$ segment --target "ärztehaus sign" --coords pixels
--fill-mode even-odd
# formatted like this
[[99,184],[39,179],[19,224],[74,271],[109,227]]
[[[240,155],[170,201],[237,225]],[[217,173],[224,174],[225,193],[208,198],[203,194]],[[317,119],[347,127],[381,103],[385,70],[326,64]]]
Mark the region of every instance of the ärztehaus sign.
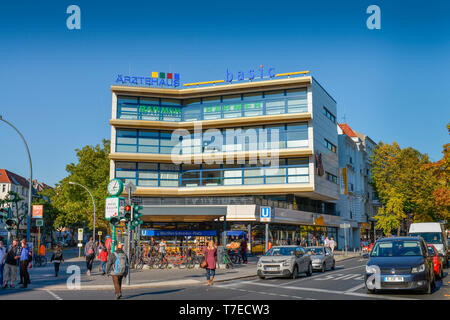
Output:
[[176,73],[152,72],[150,77],[123,75],[121,74],[117,75],[115,83],[123,85],[150,86],[167,87],[171,87],[176,88],[180,86],[180,74]]

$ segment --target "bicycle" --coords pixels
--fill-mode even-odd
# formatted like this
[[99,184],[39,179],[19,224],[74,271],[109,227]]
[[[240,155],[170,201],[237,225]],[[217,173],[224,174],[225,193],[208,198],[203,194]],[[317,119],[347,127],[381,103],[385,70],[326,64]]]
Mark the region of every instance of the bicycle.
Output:
[[227,269],[232,268],[233,268],[233,264],[227,252],[224,252],[223,257],[223,262],[225,265]]
[[233,264],[239,264],[243,262],[242,256],[236,251],[229,250],[228,253],[229,257]]

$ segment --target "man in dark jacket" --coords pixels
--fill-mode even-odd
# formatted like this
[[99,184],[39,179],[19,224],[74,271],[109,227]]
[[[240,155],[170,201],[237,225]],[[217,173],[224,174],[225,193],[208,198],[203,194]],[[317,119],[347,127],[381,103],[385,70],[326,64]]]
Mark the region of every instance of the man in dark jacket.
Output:
[[[123,278],[127,276],[128,268],[128,260],[123,250],[123,244],[119,243],[117,246],[117,250],[113,253],[109,253],[107,264],[107,274],[112,276],[114,286],[115,290],[115,296],[116,300],[122,297],[121,287]],[[121,259],[125,258],[125,265],[126,267],[124,271],[116,270],[116,263],[117,259]]]
[[93,237],[90,237],[89,242],[86,243],[85,248],[85,254],[87,267],[88,271],[87,270],[87,275],[91,275],[92,268],[95,258],[98,254],[98,250],[96,245],[93,241]]

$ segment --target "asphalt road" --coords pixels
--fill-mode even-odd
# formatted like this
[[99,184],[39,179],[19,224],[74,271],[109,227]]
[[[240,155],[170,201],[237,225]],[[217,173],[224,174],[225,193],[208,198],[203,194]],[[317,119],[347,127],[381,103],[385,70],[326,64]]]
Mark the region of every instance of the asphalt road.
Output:
[[[384,292],[380,294],[369,295],[365,293],[363,275],[366,259],[354,258],[337,263],[335,271],[315,272],[310,278],[305,275],[295,280],[279,278],[271,278],[264,280],[253,278],[216,283],[212,286],[200,285],[177,286],[133,289],[123,289],[123,300],[130,300],[235,300],[352,300],[450,300],[450,292],[449,288],[450,280],[448,273],[449,269],[446,269],[444,279],[437,281],[437,286],[431,295],[416,293]],[[63,290],[54,291],[39,289],[8,289],[0,291],[0,300],[77,300],[81,299],[94,300],[114,300],[114,292],[110,290]]]

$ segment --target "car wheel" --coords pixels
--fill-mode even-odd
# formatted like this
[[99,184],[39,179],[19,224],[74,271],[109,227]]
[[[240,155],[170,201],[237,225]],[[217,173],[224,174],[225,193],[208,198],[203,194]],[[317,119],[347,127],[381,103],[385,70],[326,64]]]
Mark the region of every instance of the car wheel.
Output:
[[443,274],[443,268],[442,267],[440,268],[439,279],[443,279],[444,275]]
[[427,284],[424,290],[423,289],[423,293],[427,294],[431,294],[432,292],[432,290],[431,281],[427,281]]
[[258,276],[261,280],[265,280],[265,276]]
[[298,268],[296,264],[293,269],[293,271],[291,277],[291,278],[295,280],[298,276]]
[[307,276],[311,276],[313,272],[312,270],[312,266],[313,265],[309,264],[308,269],[306,273]]
[[331,270],[335,270],[335,260],[333,260],[333,264],[332,265]]
[[325,262],[322,266],[321,271],[323,274],[326,270]]

